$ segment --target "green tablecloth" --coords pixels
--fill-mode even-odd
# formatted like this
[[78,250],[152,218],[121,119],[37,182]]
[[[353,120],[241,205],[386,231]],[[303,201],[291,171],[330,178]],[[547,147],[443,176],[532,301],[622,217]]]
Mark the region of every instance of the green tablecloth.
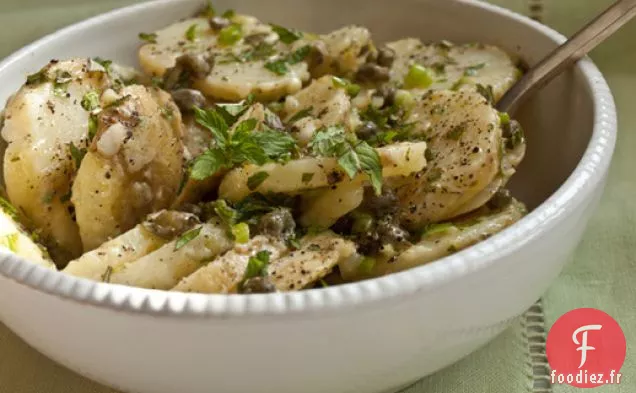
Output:
[[[615,317],[623,327],[628,344],[627,360],[624,367],[622,385],[599,387],[598,392],[636,392],[636,361],[628,343],[636,342],[636,291],[632,284],[636,277],[636,198],[636,186],[632,180],[635,161],[631,155],[636,148],[636,113],[631,107],[636,86],[636,21],[595,51],[593,57],[607,77],[617,100],[620,129],[616,157],[612,166],[609,184],[600,209],[592,221],[585,237],[572,262],[543,298],[546,327],[550,327],[559,316],[572,309],[582,307],[600,308]],[[548,386],[539,378],[543,370],[536,365],[544,359],[530,351],[534,327],[541,325],[540,308],[535,308],[522,320],[486,347],[455,365],[408,388],[405,393],[518,393],[543,392],[568,393],[578,390],[565,386]],[[130,0],[0,0],[0,58],[45,34],[70,23],[107,10],[135,2]],[[0,323],[0,393],[104,393],[113,391],[85,379],[53,363],[26,345]],[[522,13],[531,14],[566,34],[571,34],[589,18],[610,4],[611,0],[492,0],[496,3]]]

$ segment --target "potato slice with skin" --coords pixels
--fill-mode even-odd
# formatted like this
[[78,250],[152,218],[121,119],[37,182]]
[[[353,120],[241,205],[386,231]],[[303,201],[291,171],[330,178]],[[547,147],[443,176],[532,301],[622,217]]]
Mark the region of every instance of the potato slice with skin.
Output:
[[157,250],[133,262],[125,264],[114,270],[110,276],[110,282],[120,284],[145,288],[167,290],[173,288],[181,279],[190,275],[202,266],[208,261],[212,260],[232,248],[232,240],[228,237],[227,230],[219,223],[215,221],[196,227],[201,229],[198,235],[180,248],[176,249],[180,239],[176,239],[168,243]]
[[0,247],[4,248],[15,254],[24,258],[31,262],[48,268],[55,269],[55,265],[50,259],[46,250],[35,242],[24,228],[18,221],[17,211],[5,201],[3,199],[0,208]]
[[450,91],[439,91],[425,96],[412,111],[408,121],[417,124],[414,133],[420,133],[427,136],[431,159],[425,171],[412,176],[395,189],[400,202],[400,214],[403,224],[414,230],[429,223],[443,221],[456,216],[461,207],[475,197],[498,177],[500,170],[500,151],[502,140],[502,131],[498,112],[488,104],[480,94],[469,91],[454,92]]
[[284,242],[263,236],[256,236],[245,244],[236,244],[234,248],[182,280],[171,290],[183,292],[218,293],[236,293],[238,290],[238,286],[244,276],[248,264],[249,258],[261,251],[268,251],[270,254],[270,262],[279,258],[288,251]]
[[156,250],[168,242],[199,223],[198,218],[192,214],[182,212],[165,210],[151,215],[142,223],[123,234],[103,244],[99,248],[84,254],[76,260],[70,262],[64,270],[65,273],[98,281],[106,279],[109,275],[108,270],[115,271],[123,265],[137,260]]
[[271,280],[279,291],[290,291],[303,289],[314,283],[329,274],[335,266],[344,261],[356,256],[356,244],[330,232],[324,232],[313,236],[307,236],[301,240],[301,246],[299,250],[293,251],[287,255],[270,263],[268,267],[268,274]]
[[[188,19],[177,23],[157,32],[156,42],[142,46],[139,53],[140,63],[146,72],[156,76],[163,76],[169,68],[175,66],[177,58],[183,55],[201,56],[214,59],[214,65],[205,77],[194,78],[193,87],[210,97],[220,100],[240,101],[252,94],[260,100],[274,100],[288,94],[292,94],[301,89],[303,83],[310,78],[305,61],[287,65],[288,70],[283,75],[274,72],[265,67],[267,62],[284,58],[292,53],[291,47],[279,42],[279,38],[269,25],[265,24],[250,16],[236,15],[230,21],[241,26],[242,38],[232,45],[223,45],[218,42],[219,33],[210,27],[207,19],[203,18]],[[268,53],[246,59],[247,55],[257,49],[260,43],[272,48]],[[192,41],[186,40],[186,32],[196,24],[196,38]],[[237,61],[237,58],[244,58],[244,61]]]
[[94,249],[109,239],[115,237],[131,228],[149,213],[168,207],[174,201],[181,181],[183,162],[182,130],[180,112],[168,94],[158,89],[135,85],[123,88],[120,94],[123,102],[99,113],[99,130],[82,162],[73,186],[72,200],[76,209],[77,221],[85,251]]
[[63,263],[79,255],[82,249],[77,225],[74,221],[69,200],[72,179],[76,169],[70,148],[71,144],[80,149],[86,146],[89,123],[89,112],[82,107],[81,103],[84,96],[91,91],[101,91],[110,85],[111,81],[102,67],[87,59],[74,59],[66,61],[53,61],[40,72],[30,77],[31,83],[24,86],[7,104],[2,136],[8,143],[4,161],[4,178],[10,200],[40,229],[41,235],[56,261]]
[[[347,179],[346,175],[340,168],[335,158],[317,157],[306,157],[283,164],[277,163],[270,163],[260,166],[250,164],[230,171],[223,180],[219,188],[219,197],[233,201],[241,200],[252,192],[269,193],[297,193],[308,190],[332,186]],[[383,168],[383,177],[407,176],[413,173],[421,171],[426,165],[425,153],[426,149],[426,142],[411,143],[405,142],[387,146],[377,149]],[[259,172],[266,172],[269,176],[257,187],[250,191],[247,183],[249,177]],[[366,179],[367,175],[360,173],[359,177]]]
[[521,74],[514,61],[508,54],[495,46],[479,44],[451,45],[441,44],[433,44],[425,45],[418,39],[410,38],[390,43],[386,45],[395,52],[395,59],[391,71],[391,83],[401,87],[412,65],[417,64],[428,68],[434,72],[434,82],[423,90],[467,89],[474,90],[476,85],[492,86],[495,101],[502,97],[505,92],[518,80]]

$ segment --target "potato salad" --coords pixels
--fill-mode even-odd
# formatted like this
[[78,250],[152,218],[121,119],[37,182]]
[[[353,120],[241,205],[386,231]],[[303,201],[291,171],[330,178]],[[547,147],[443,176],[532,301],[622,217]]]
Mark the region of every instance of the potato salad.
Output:
[[37,264],[90,280],[161,290],[208,293],[260,293],[301,290],[372,278],[416,267],[457,252],[502,231],[523,217],[527,210],[505,187],[525,155],[525,138],[520,124],[493,106],[522,75],[518,61],[496,46],[476,43],[426,42],[414,37],[387,43],[376,42],[368,28],[352,25],[322,34],[274,24],[230,10],[218,13],[209,3],[196,15],[156,31],[139,33],[138,68],[131,68],[103,58],[54,59],[26,78],[26,82],[7,102],[0,121],[1,135],[6,144],[3,160],[4,182],[0,204],[0,246]]

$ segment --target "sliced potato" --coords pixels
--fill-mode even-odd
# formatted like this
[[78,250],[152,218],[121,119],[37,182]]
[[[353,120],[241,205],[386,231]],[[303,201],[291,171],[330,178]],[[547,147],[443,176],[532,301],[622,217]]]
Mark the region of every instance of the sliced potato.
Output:
[[411,67],[417,64],[428,68],[433,78],[432,84],[420,90],[467,89],[474,90],[477,84],[492,87],[495,101],[502,97],[505,92],[518,80],[521,74],[514,59],[502,50],[494,46],[479,44],[454,45],[444,44],[435,44],[425,45],[418,39],[409,38],[391,43],[386,45],[395,52],[395,59],[391,71],[391,83],[402,87]]
[[270,254],[270,261],[279,259],[287,250],[285,243],[279,240],[274,240],[268,237],[262,236],[256,236],[245,244],[236,244],[234,248],[180,281],[172,290],[183,292],[218,293],[236,293],[238,290],[238,286],[244,276],[248,264],[249,258],[261,251],[268,251]]
[[[287,58],[292,52],[289,46],[279,42],[279,38],[269,25],[265,24],[250,16],[238,15],[223,23],[232,24],[240,33],[240,39],[228,46],[219,41],[219,36],[225,33],[220,29],[213,29],[205,18],[196,18],[182,21],[156,32],[156,42],[147,44],[140,49],[139,56],[142,67],[147,73],[157,76],[162,76],[177,63],[177,59],[182,56],[196,56],[203,62],[209,61],[214,66],[202,68],[202,75],[194,75],[193,86],[208,96],[221,100],[238,101],[253,93],[259,100],[275,100],[287,94],[291,94],[301,89],[303,82],[309,79],[306,63],[301,61],[294,64],[288,63],[285,72],[274,72],[266,67],[267,63]],[[186,38],[187,32],[195,26],[196,36],[192,41]],[[265,49],[259,54],[254,54],[258,48]]]
[[[358,124],[356,120],[357,114],[352,109],[351,101],[345,89],[337,87],[332,76],[328,75],[314,81],[306,88],[293,95],[287,96],[285,102],[285,123],[292,123],[291,132],[301,146],[306,146],[311,140],[315,132],[321,128],[327,126]],[[303,115],[305,116],[293,122],[294,118]]]
[[4,248],[19,256],[23,257],[31,262],[48,268],[55,269],[55,265],[50,258],[46,250],[35,242],[26,230],[18,221],[17,211],[3,199],[0,205],[0,247]]
[[329,228],[340,218],[359,207],[363,200],[364,192],[363,181],[359,180],[347,180],[339,184],[334,188],[329,188],[322,190],[316,190],[315,193],[308,193],[303,195],[302,208],[303,213],[299,221],[305,227],[310,227]]
[[91,251],[109,239],[115,237],[131,228],[149,213],[168,207],[175,199],[182,177],[183,157],[181,116],[169,95],[161,90],[137,85],[124,87],[120,94],[122,102],[100,113],[98,132],[82,162],[73,186],[72,200],[75,206],[78,225],[85,251]]
[[[228,237],[226,229],[217,222],[210,222],[199,226],[151,253],[135,261],[120,266],[111,273],[109,282],[132,286],[155,289],[162,289],[167,290],[174,287],[183,278],[188,276],[201,267],[207,262],[224,253],[232,247],[232,240]],[[183,245],[185,234],[193,234],[199,233],[192,239]]]
[[[347,176],[340,168],[335,158],[315,157],[306,157],[283,164],[277,163],[269,163],[262,166],[248,165],[230,171],[224,178],[219,188],[219,197],[233,201],[240,201],[252,192],[269,193],[294,193],[331,186],[346,180]],[[426,142],[409,143],[405,142],[387,146],[377,149],[383,168],[383,177],[387,178],[399,176],[406,176],[420,171],[427,166],[425,156]],[[269,176],[259,185],[250,191],[248,184],[248,178],[259,172],[265,172]],[[367,179],[367,175],[361,173],[360,178]]]
[[[328,34],[322,35],[308,42],[315,47],[319,57],[316,61],[312,63],[311,72],[314,78],[329,74],[348,77],[353,77],[362,64],[366,63],[369,56],[375,55],[375,48],[372,40],[370,31],[366,28],[359,26],[352,25],[341,28]],[[296,46],[306,45],[306,41],[299,41]]]
[[429,223],[442,221],[457,216],[461,208],[495,181],[500,171],[500,159],[499,154],[502,142],[502,131],[498,112],[487,103],[486,99],[476,92],[466,91],[455,92],[449,91],[438,91],[428,95],[417,104],[407,121],[415,123],[416,127],[413,132],[427,135],[429,152],[431,159],[425,171],[411,177],[395,189],[400,202],[400,213],[403,223],[413,230]]
[[123,234],[101,245],[95,250],[85,253],[78,259],[70,262],[64,270],[65,273],[98,281],[108,279],[111,272],[116,270],[127,263],[133,262],[151,253],[176,237],[199,223],[198,218],[192,214],[181,212],[164,210],[151,215],[142,223]]
[[287,255],[270,263],[268,270],[269,277],[279,291],[290,291],[304,289],[330,273],[337,264],[356,256],[356,244],[330,232],[325,232],[320,234],[306,237],[301,240],[301,246],[299,250],[293,251]]
[[87,59],[74,59],[66,61],[53,61],[38,73],[30,76],[28,82],[7,104],[2,136],[8,143],[4,161],[4,177],[9,198],[33,223],[40,230],[43,240],[47,245],[56,261],[62,264],[80,254],[82,250],[77,224],[75,223],[69,198],[73,178],[76,168],[70,146],[81,149],[88,144],[89,113],[81,104],[86,94],[95,91],[99,92],[109,86],[111,81],[102,67]]

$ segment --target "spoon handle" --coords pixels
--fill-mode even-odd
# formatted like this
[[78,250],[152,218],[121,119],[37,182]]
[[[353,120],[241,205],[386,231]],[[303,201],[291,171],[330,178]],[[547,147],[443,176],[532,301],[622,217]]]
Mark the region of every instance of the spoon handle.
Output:
[[497,104],[497,109],[502,112],[514,112],[521,102],[532,93],[544,86],[568,67],[575,63],[628,22],[636,15],[636,0],[618,0],[604,12],[588,24],[562,45],[557,48],[524,75],[504,96]]

